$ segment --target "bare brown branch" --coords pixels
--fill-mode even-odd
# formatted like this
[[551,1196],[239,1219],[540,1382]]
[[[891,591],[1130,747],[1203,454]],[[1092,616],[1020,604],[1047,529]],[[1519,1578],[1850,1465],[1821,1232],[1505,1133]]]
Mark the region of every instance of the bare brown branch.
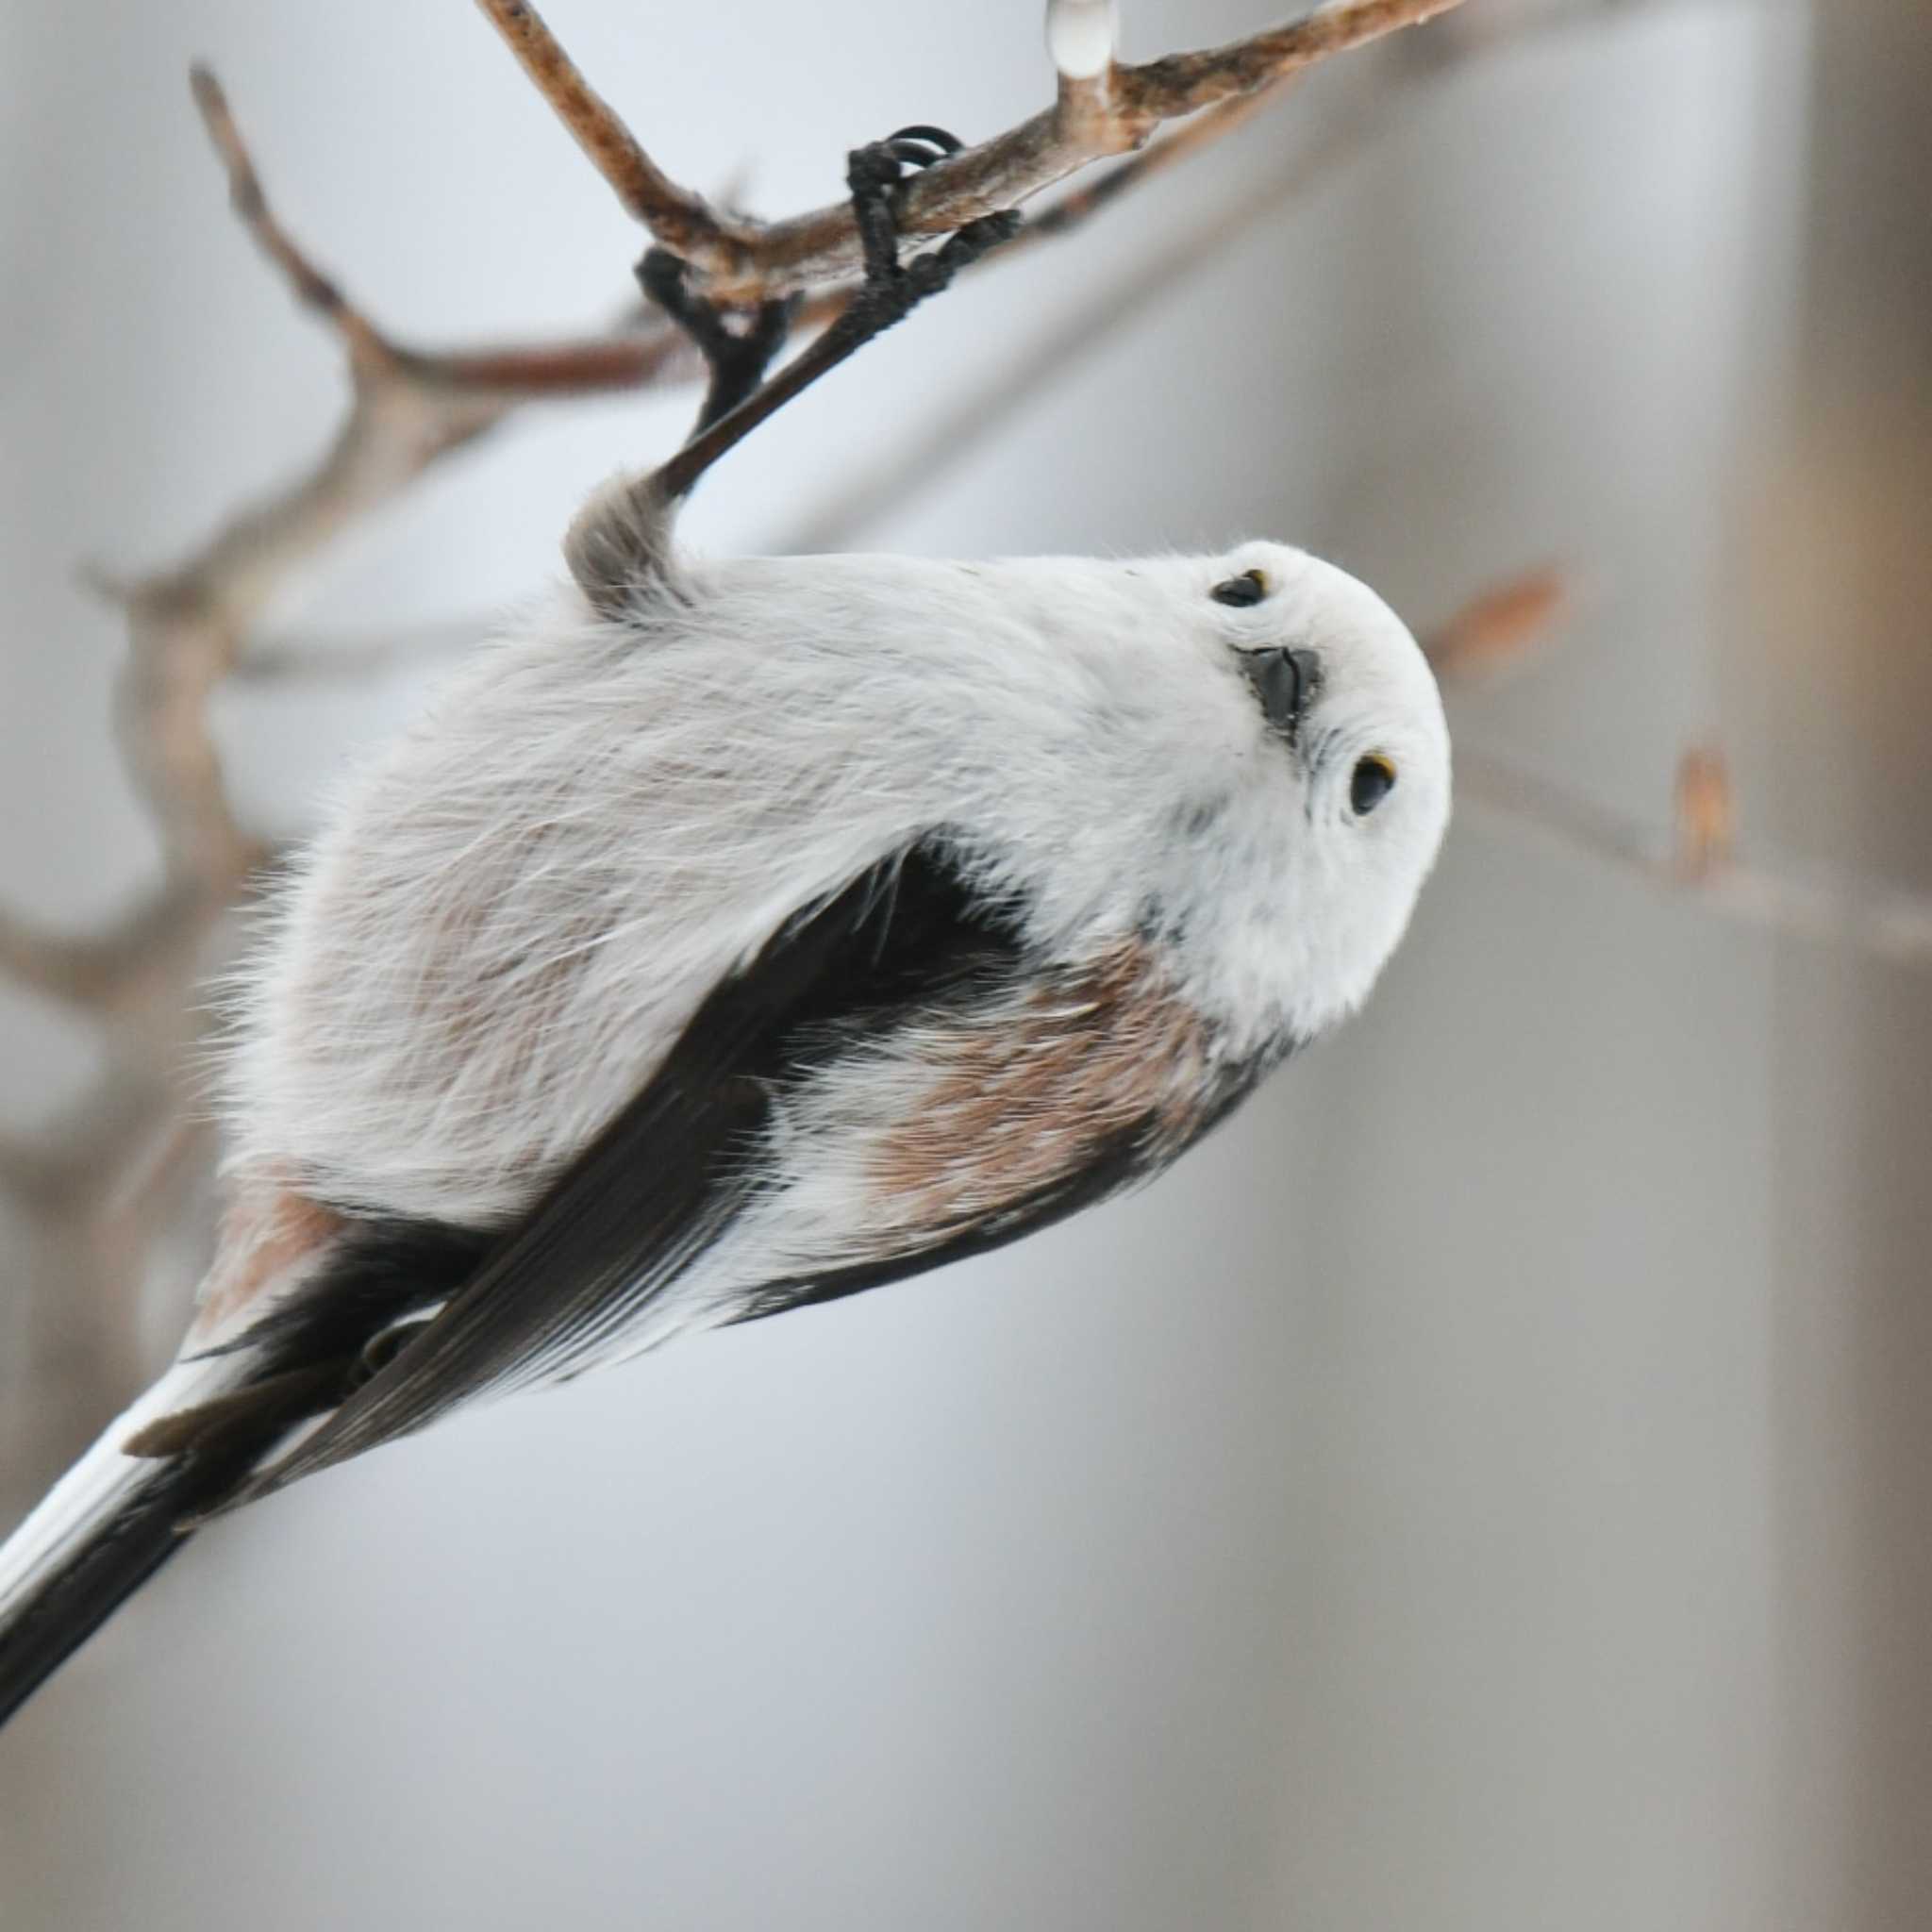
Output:
[[[1461,0],[1342,0],[1306,18],[1221,47],[1129,67],[1108,62],[1092,73],[1061,73],[1056,104],[1014,127],[930,168],[907,183],[898,212],[903,232],[917,237],[955,230],[969,221],[1015,207],[1094,160],[1138,149],[1160,124],[1272,86],[1327,58],[1446,11]],[[478,0],[531,76],[627,207],[661,242],[689,260],[714,299],[744,303],[851,275],[860,262],[858,236],[849,206],[841,204],[766,225],[724,217],[658,170],[611,108],[594,93],[534,8],[519,0]]]
[[477,0],[478,5],[510,47],[521,66],[631,215],[646,226],[665,245],[689,258],[727,253],[741,241],[750,242],[751,232],[709,204],[703,196],[674,182],[650,158],[621,118],[591,86],[535,9],[522,0]]
[[1143,116],[1150,122],[1178,118],[1233,96],[1252,92],[1327,58],[1446,11],[1459,0],[1349,0],[1349,4],[1326,7],[1300,20],[1211,50],[1177,55],[1118,70],[1117,90],[1123,117]]
[[1223,103],[1183,123],[1172,132],[1091,182],[1068,191],[1049,208],[1034,215],[1008,249],[1008,255],[1071,232],[1103,210],[1122,195],[1232,132],[1255,117],[1292,83],[1291,75],[1250,93]]
[[235,122],[224,91],[209,68],[198,64],[191,70],[191,87],[206,128],[227,175],[233,211],[281,272],[302,304],[326,320],[342,337],[353,357],[369,356],[383,361],[393,353],[367,321],[348,304],[336,283],[315,266],[279,223],[268,202],[250,154]]
[[121,736],[127,765],[161,835],[171,869],[197,882],[203,901],[225,904],[262,855],[233,823],[208,723],[209,698],[240,659],[248,630],[271,597],[349,524],[383,506],[437,459],[486,434],[519,402],[634,389],[691,365],[682,338],[666,325],[536,348],[502,348],[437,356],[401,347],[375,325],[278,222],[223,91],[210,72],[198,68],[192,78],[195,99],[226,172],[236,213],[304,305],[326,321],[347,349],[353,401],[329,449],[312,472],[237,514],[192,557],[119,592],[129,610],[132,649],[122,695]]

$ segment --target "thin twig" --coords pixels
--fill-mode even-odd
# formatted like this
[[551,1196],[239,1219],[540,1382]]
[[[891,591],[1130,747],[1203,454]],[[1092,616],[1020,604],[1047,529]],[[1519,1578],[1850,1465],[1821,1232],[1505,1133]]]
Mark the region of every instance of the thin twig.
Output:
[[693,260],[753,242],[754,229],[736,222],[697,193],[675,183],[654,163],[615,110],[596,92],[533,8],[520,0],[478,0],[478,5],[507,42],[525,73],[587,156],[613,189],[625,208],[668,248]]
[[1008,249],[1010,254],[1045,242],[1060,239],[1106,209],[1117,199],[1254,119],[1299,78],[1291,74],[1251,93],[1223,103],[1183,123],[1172,132],[1093,180],[1065,192],[1050,207],[1032,215]]
[[[1327,58],[1447,11],[1461,0],[1341,0],[1305,18],[1220,47],[1135,65],[1115,64],[1108,33],[1099,63],[1090,71],[1060,73],[1058,100],[1034,117],[924,172],[906,185],[897,211],[902,231],[910,238],[952,231],[971,221],[1018,206],[1095,160],[1133,151],[1160,125],[1237,96],[1256,93]],[[747,303],[850,275],[860,264],[860,249],[849,203],[766,224],[725,216],[658,170],[610,106],[596,95],[534,8],[521,0],[478,0],[553,108],[634,215],[664,244],[690,261],[705,292],[719,301]],[[1049,0],[1054,52],[1064,61],[1074,45],[1091,50],[1094,8],[1088,0]]]

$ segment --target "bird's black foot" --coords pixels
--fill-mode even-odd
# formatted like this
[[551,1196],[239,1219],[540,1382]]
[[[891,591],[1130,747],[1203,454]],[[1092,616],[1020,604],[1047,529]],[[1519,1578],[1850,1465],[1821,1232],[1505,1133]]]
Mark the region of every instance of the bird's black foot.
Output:
[[792,297],[765,301],[736,321],[716,305],[691,291],[686,259],[661,247],[652,247],[639,262],[636,273],[644,293],[677,323],[703,354],[709,373],[708,392],[692,433],[698,433],[731,411],[758,389],[771,363],[784,346],[797,301]]
[[907,169],[924,169],[959,151],[963,143],[941,128],[916,125],[849,154],[847,179],[864,259],[864,282],[836,327],[851,336],[854,347],[895,324],[922,301],[944,289],[957,274],[1017,233],[1022,217],[1009,210],[966,223],[937,247],[901,262],[897,208]]
[[789,304],[762,304],[747,325],[735,328],[711,306],[691,292],[682,260],[654,248],[638,270],[645,290],[691,334],[709,362],[713,382],[698,425],[681,450],[651,475],[648,486],[656,501],[675,502],[686,496],[715,461],[770,415],[933,293],[944,289],[958,272],[1019,231],[1020,217],[1009,210],[967,222],[937,247],[901,260],[898,205],[906,171],[933,165],[959,150],[960,142],[941,129],[915,125],[849,154],[847,174],[865,272],[860,286],[835,322],[768,382],[762,374],[783,341],[791,311]]

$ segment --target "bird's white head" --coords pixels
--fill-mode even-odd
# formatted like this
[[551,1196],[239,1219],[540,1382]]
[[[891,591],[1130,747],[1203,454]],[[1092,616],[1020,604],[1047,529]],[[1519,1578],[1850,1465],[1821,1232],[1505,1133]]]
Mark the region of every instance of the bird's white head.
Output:
[[1359,1006],[1401,937],[1444,834],[1450,808],[1450,744],[1439,693],[1425,658],[1407,626],[1374,591],[1341,570],[1289,545],[1256,541],[1217,557],[1176,558],[1132,566],[1139,583],[1166,600],[1193,663],[1191,698],[1169,721],[1169,774],[1181,777],[1187,795],[1166,867],[1174,944],[1204,1005],[1244,1018],[1263,1013],[1300,1038],[1313,1035]]

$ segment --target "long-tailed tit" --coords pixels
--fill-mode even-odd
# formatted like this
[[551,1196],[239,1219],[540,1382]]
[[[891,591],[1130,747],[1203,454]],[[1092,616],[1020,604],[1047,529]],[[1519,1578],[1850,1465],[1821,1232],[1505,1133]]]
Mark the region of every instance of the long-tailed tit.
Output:
[[1368,588],[1296,549],[1257,541],[1217,557],[952,562],[857,556],[700,561],[672,547],[672,508],[710,460],[763,414],[1007,231],[1003,217],[901,267],[889,203],[899,162],[930,160],[937,131],[915,130],[853,158],[870,279],[846,320],[760,389],[784,317],[771,308],[736,330],[684,296],[677,264],[658,260],[646,279],[687,318],[714,363],[714,389],[698,434],[668,466],[597,497],[566,544],[574,581],[516,635],[478,652],[344,797],[282,891],[271,930],[241,974],[239,1033],[227,1071],[227,1208],[214,1264],[182,1355],[0,1551],[0,1715],[17,1704],[207,1516],[412,1431],[480,1395],[564,1378],[698,1331],[835,1298],[998,1246],[1160,1171],[1238,1104],[1272,1067],[1359,1006],[1402,933],[1449,814],[1449,748],[1435,683],[1409,632]]

